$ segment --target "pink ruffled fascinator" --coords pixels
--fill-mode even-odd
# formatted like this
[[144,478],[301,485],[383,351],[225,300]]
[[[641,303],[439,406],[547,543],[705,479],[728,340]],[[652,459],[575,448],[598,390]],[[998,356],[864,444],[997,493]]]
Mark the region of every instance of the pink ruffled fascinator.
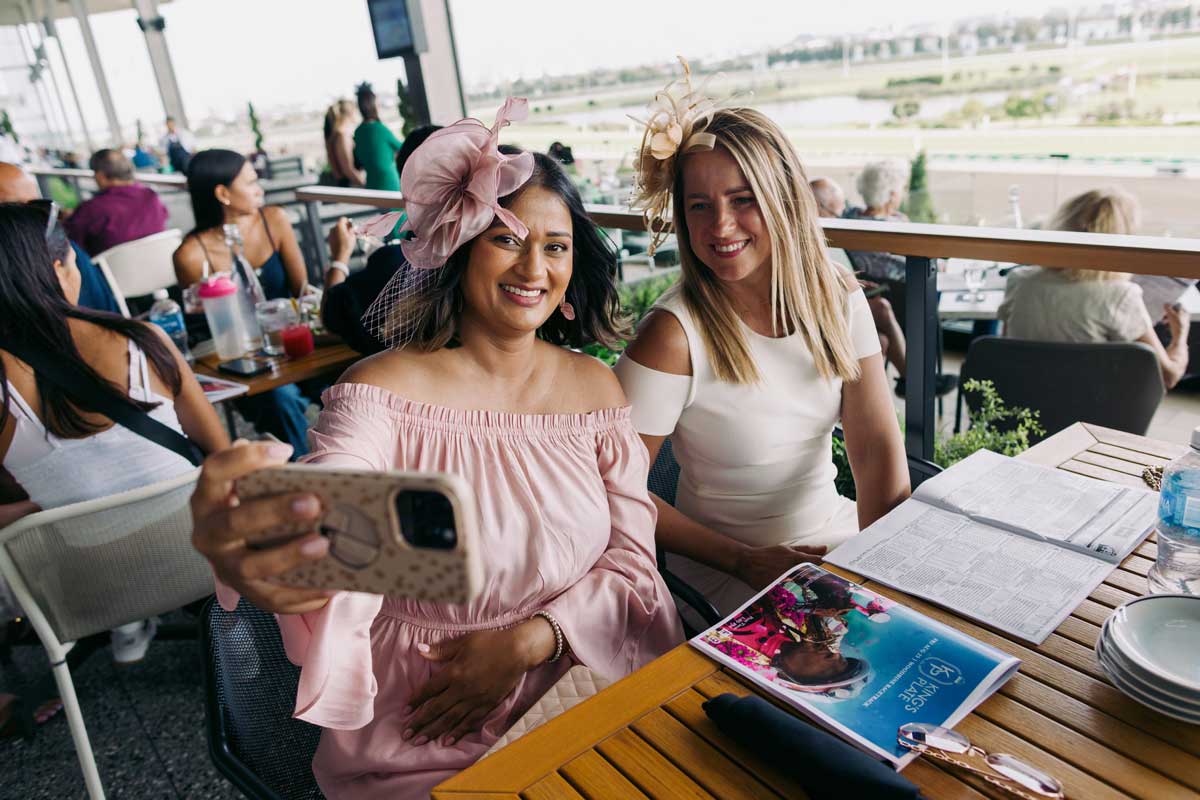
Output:
[[712,75],[698,87],[693,87],[689,63],[679,55],[684,74],[682,82],[674,80],[657,93],[647,108],[647,120],[630,117],[645,126],[638,158],[632,207],[641,210],[652,239],[648,252],[651,256],[669,234],[667,223],[671,206],[671,196],[680,156],[689,152],[714,149],[717,137],[704,131],[719,105],[703,93]]
[[[499,205],[500,198],[512,193],[530,179],[535,165],[532,153],[505,155],[497,149],[501,128],[528,117],[528,101],[523,98],[508,98],[499,110],[491,129],[476,119],[466,118],[431,134],[409,157],[400,179],[407,219],[401,229],[401,249],[410,267],[401,269],[363,316],[364,324],[388,347],[404,346],[412,337],[412,320],[396,319],[393,312],[400,297],[429,288],[437,272],[455,251],[488,228],[497,217],[519,237],[528,236],[528,228],[520,219]],[[394,212],[374,218],[357,229],[365,235],[382,237],[392,230],[401,214]]]

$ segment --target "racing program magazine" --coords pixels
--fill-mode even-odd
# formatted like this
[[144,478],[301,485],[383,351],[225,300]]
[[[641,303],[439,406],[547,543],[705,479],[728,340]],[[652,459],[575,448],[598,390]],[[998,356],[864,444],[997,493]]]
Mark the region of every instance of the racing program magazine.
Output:
[[897,731],[903,723],[920,722],[952,727],[1013,676],[1020,660],[817,566],[805,563],[790,571],[727,618],[690,641],[694,647],[727,666],[835,734],[901,769],[917,755],[897,744]]

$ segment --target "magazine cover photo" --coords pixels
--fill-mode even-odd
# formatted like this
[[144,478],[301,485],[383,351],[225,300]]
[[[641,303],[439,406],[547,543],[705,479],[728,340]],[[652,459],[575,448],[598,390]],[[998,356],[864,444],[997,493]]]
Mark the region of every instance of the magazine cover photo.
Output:
[[1018,660],[816,566],[804,564],[783,577],[735,613],[692,641],[695,646],[724,662],[870,752],[901,766],[911,760],[912,753],[897,744],[898,727],[911,721],[953,726],[1017,668]]

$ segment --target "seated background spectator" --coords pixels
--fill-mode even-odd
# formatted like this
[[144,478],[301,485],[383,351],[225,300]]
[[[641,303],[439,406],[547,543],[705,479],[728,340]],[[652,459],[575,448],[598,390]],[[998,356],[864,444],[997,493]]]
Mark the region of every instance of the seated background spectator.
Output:
[[[349,346],[361,353],[368,355],[384,350],[383,344],[361,323],[363,315],[404,263],[404,258],[397,241],[380,247],[371,254],[364,268],[351,276],[347,264],[354,248],[355,238],[350,221],[342,217],[331,230],[328,237],[332,262],[324,277],[325,289],[322,300],[322,322],[326,328],[344,339]],[[427,137],[442,126],[431,125],[417,128],[406,139],[397,156],[396,163],[397,171],[402,174],[407,159]],[[402,214],[394,229],[398,231],[405,218]]]
[[[120,309],[107,282],[84,250],[72,240],[70,244],[74,252],[81,283],[78,305],[87,308],[119,314]],[[40,193],[38,185],[35,179],[15,164],[0,162],[0,203],[23,203],[39,199]]]
[[[181,287],[193,286],[208,272],[232,272],[233,254],[226,243],[223,230],[225,223],[238,225],[244,245],[243,255],[256,271],[267,299],[299,297],[306,283],[307,269],[292,227],[284,209],[278,206],[264,207],[264,193],[254,169],[243,155],[229,150],[212,149],[197,153],[192,160],[187,181],[196,227],[188,233],[173,256],[176,277]],[[241,414],[260,432],[266,432],[294,446],[298,456],[308,451],[306,432],[308,425],[305,413],[309,403],[297,385],[289,384],[258,395],[233,401]],[[311,396],[316,397],[320,394],[307,384]],[[207,331],[206,322],[195,321]]]
[[[1163,307],[1170,338],[1165,348],[1154,330],[1154,322],[1145,308],[1141,287],[1129,281],[1129,274],[1096,270],[1031,267],[1019,267],[1008,274],[1004,299],[997,312],[1007,337],[1052,342],[1140,342],[1152,348],[1158,357],[1167,389],[1175,386],[1187,368],[1190,317],[1179,305]],[[1085,192],[1064,202],[1047,227],[1052,230],[1129,235],[1137,230],[1139,210],[1136,198],[1122,191],[1112,188]]]
[[[185,360],[164,333],[152,325],[78,307],[80,277],[62,225],[52,223],[44,205],[0,204],[0,323],[0,378],[3,382],[0,415],[0,464],[26,496],[0,497],[3,504],[27,500],[39,508],[48,509],[119,493],[180,475],[194,468],[191,460],[113,421],[95,409],[99,396],[113,399],[187,437],[206,454],[228,447],[228,437]],[[153,633],[153,624],[147,621],[123,626],[113,634],[114,658],[123,663],[141,659]],[[69,391],[39,371],[39,363],[58,363],[74,372]]]
[[136,182],[133,164],[123,153],[114,149],[102,149],[93,154],[89,163],[100,191],[76,208],[64,225],[71,239],[79,243],[89,255],[94,256],[115,246],[163,231],[169,213],[154,190]]
[[[865,219],[881,221],[908,222],[908,217],[899,211],[906,192],[909,175],[908,165],[895,159],[868,163],[857,178],[857,189],[865,205],[848,209],[843,216],[848,219]],[[874,280],[882,281],[905,282],[905,257],[888,253],[861,251],[846,251],[855,269]]]
[[[868,296],[868,303],[886,361],[894,366],[903,378],[906,370],[906,340],[888,299],[881,295]],[[811,181],[810,185],[817,203],[819,217],[842,217],[846,207],[844,193],[839,185],[830,179],[822,177]],[[835,262],[852,269],[848,256],[843,249],[830,247],[829,252]],[[879,285],[869,281],[859,280],[865,292],[875,290]]]

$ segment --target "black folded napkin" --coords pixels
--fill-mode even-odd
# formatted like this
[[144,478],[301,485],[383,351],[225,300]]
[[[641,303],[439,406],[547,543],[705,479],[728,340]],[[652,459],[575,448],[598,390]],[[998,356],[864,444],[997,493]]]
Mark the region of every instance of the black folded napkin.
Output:
[[845,800],[849,798],[871,798],[875,800],[918,800],[922,797],[918,787],[883,763],[874,759],[842,740],[794,717],[761,698],[753,695],[741,698],[728,693],[704,702],[703,708],[719,729],[788,774],[801,784],[812,800]]

